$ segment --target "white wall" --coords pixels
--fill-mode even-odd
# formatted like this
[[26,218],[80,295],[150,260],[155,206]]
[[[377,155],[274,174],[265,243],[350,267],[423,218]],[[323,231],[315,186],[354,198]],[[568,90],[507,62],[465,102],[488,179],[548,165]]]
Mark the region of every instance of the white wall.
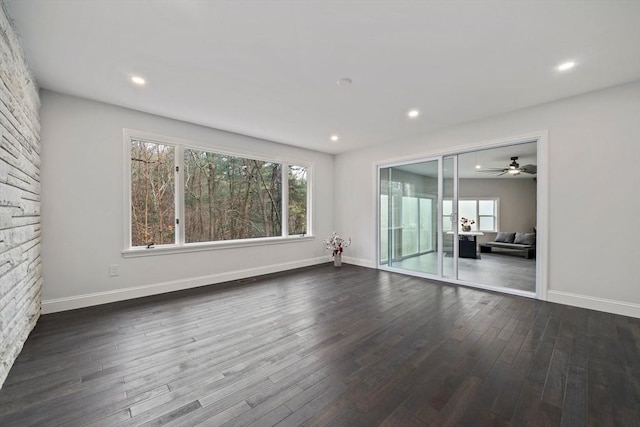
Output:
[[[640,81],[448,129],[403,142],[343,154],[336,157],[277,144],[46,91],[41,92],[42,154],[43,272],[45,281],[43,310],[47,312],[242,277],[329,260],[320,240],[334,230],[353,239],[344,260],[375,267],[375,163],[406,157],[435,154],[543,130],[549,132],[549,300],[640,317],[640,190]],[[315,240],[262,247],[240,248],[138,258],[122,258],[122,128],[128,128],[268,155],[272,153],[314,162],[313,208]],[[110,263],[120,265],[119,277],[107,277]]]
[[[333,156],[221,131],[49,91],[41,91],[42,153],[42,191],[43,273],[45,280],[43,291],[43,312],[56,311],[212,283],[330,261],[321,240],[333,231]],[[314,240],[269,245],[130,258],[123,257],[123,127],[246,152],[312,162],[313,197],[312,206]],[[108,265],[119,265],[119,277],[108,277]]]
[[548,130],[549,172],[549,235],[548,300],[640,317],[640,81],[447,129],[410,140],[338,155],[335,162],[336,196],[335,228],[341,233],[352,236],[353,242],[345,260],[371,266],[375,265],[375,163],[403,157],[435,154],[506,138]]

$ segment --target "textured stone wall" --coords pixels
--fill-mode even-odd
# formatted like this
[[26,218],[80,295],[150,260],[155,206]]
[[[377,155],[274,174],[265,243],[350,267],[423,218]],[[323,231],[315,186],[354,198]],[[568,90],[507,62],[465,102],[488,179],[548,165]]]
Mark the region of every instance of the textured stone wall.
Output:
[[40,315],[42,278],[40,253],[41,249],[40,210],[40,131],[39,114],[40,102],[35,82],[29,70],[21,47],[3,2],[0,0],[0,388],[4,382],[13,363]]

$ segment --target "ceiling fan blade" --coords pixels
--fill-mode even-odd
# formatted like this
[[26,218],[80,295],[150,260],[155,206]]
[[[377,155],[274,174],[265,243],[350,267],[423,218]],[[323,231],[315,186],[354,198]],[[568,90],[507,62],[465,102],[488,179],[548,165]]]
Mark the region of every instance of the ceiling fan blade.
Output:
[[503,172],[497,175],[497,176],[501,176],[506,174],[509,172],[507,171],[503,171]]
[[536,174],[537,172],[537,166],[535,165],[529,164],[520,168],[521,172],[527,173],[530,174]]
[[490,173],[503,172],[506,170],[503,168],[489,168],[487,169],[477,170],[477,172],[486,173]]

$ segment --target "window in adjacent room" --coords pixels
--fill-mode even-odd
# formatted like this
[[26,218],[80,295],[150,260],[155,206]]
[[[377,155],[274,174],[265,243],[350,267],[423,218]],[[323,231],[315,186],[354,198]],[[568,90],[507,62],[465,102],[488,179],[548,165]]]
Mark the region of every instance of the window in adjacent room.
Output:
[[[459,199],[458,220],[463,217],[475,221],[471,226],[471,231],[490,232],[498,232],[498,198],[484,198],[482,199]],[[450,216],[452,212],[452,200],[443,200],[443,225],[444,231],[451,231],[451,223]]]

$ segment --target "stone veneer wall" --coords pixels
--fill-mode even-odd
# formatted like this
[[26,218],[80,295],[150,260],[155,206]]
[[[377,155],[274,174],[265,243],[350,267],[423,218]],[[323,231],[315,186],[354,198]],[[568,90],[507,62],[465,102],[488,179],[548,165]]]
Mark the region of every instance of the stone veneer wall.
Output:
[[12,365],[40,315],[42,279],[41,266],[40,193],[40,127],[39,116],[40,100],[35,82],[27,64],[18,38],[3,2],[0,0],[0,388],[4,382]]

